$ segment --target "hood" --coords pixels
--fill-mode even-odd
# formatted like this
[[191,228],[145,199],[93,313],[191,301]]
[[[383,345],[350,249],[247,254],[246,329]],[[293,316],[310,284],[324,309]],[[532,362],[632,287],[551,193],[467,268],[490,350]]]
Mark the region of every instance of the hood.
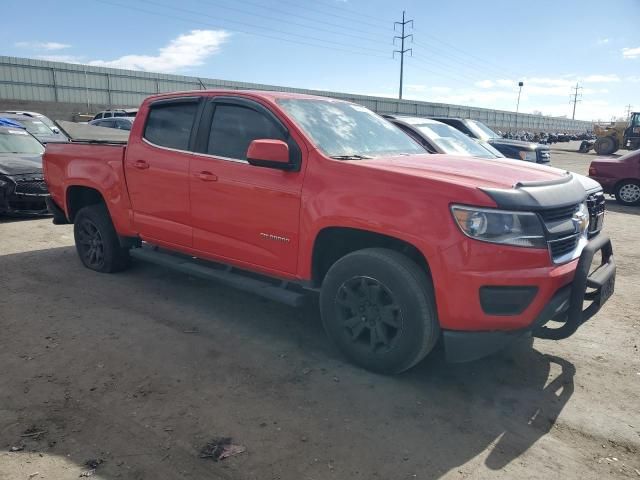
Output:
[[42,156],[35,154],[4,154],[0,154],[0,175],[9,176],[30,173],[42,173]]
[[538,165],[533,163],[507,159],[503,158],[489,159],[438,154],[382,157],[369,160],[357,160],[357,164],[362,164],[368,167],[419,177],[439,180],[475,188],[512,188],[517,184],[523,182],[553,182],[567,176],[567,173],[559,169]]
[[586,176],[581,175],[573,173],[573,176],[578,179],[578,180],[582,185],[586,192],[589,194],[602,190],[602,186],[596,181]]
[[540,149],[548,149],[548,147],[546,146],[531,142],[524,141],[512,139],[496,138],[488,140],[491,145],[501,145],[513,147],[517,148],[521,150],[529,150],[534,151]]

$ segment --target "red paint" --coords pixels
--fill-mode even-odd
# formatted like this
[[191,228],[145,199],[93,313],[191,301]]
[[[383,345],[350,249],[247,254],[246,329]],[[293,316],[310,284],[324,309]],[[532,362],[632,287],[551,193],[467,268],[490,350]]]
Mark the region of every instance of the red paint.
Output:
[[589,177],[599,182],[602,186],[605,193],[614,193],[617,184],[622,180],[634,179],[640,182],[640,150],[636,150],[618,158],[600,158],[595,160],[590,164],[589,173]]
[[[276,98],[301,96],[275,92],[199,91],[153,96],[144,101],[134,123],[128,147],[49,144],[44,157],[46,179],[54,201],[68,213],[66,193],[71,185],[95,187],[104,197],[119,234],[137,237],[193,255],[219,260],[282,278],[305,281],[311,280],[313,247],[319,232],[328,227],[350,227],[376,232],[401,239],[415,246],[426,257],[434,282],[439,318],[442,328],[462,330],[518,329],[529,325],[558,288],[571,282],[577,261],[559,266],[553,265],[546,250],[518,248],[479,242],[465,237],[454,223],[449,208],[452,203],[495,207],[495,203],[478,187],[510,187],[520,181],[548,180],[562,174],[558,171],[508,159],[488,160],[438,155],[426,155],[354,161],[335,160],[324,156],[276,104]],[[203,154],[178,152],[153,146],[142,140],[142,131],[151,100],[181,96],[236,96],[249,98],[270,109],[287,127],[302,151],[301,171],[294,172],[260,167]],[[520,315],[499,318],[482,313],[477,293],[481,285],[536,285],[540,290],[534,302]],[[259,142],[252,154],[275,161],[283,155],[282,142]]]

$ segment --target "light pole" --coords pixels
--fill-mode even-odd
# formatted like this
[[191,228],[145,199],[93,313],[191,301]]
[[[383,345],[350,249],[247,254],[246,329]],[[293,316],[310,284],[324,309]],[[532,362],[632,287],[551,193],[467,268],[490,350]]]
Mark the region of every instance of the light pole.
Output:
[[515,121],[516,135],[517,133],[517,125],[519,109],[519,105],[522,88],[524,84],[521,80],[518,84],[519,88],[519,92],[517,101],[516,116]]

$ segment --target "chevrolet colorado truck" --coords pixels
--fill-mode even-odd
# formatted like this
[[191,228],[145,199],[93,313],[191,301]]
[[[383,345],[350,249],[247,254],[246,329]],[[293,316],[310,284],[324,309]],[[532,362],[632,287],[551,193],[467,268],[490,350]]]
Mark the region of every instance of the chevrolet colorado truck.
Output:
[[417,364],[442,338],[447,356],[451,361],[469,361],[492,353],[525,334],[550,339],[567,338],[602,306],[613,293],[616,268],[609,239],[601,232],[605,204],[599,185],[590,179],[549,167],[505,159],[483,159],[428,153],[391,123],[362,106],[334,99],[274,92],[228,91],[194,91],[151,96],[143,102],[126,143],[86,141],[47,145],[43,164],[55,223],[73,223],[77,251],[84,266],[101,273],[126,269],[132,258],[150,261],[193,275],[216,280],[297,306],[312,289],[318,292],[322,320],[327,334],[350,361],[376,372],[399,373]]

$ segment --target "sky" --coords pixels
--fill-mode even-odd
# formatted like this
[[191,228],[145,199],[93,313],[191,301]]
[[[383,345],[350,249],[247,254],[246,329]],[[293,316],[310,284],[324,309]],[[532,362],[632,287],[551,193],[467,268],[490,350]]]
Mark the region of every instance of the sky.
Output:
[[579,85],[575,119],[609,121],[613,117],[624,117],[628,105],[640,112],[640,0],[616,0],[605,9],[601,0],[476,1],[448,0],[179,0],[34,0],[29,8],[4,9],[2,55],[41,59],[268,84],[397,98],[399,81],[399,39],[393,44],[404,9],[412,23],[406,25],[405,49],[413,49],[405,55],[403,98],[516,111],[519,81],[523,82],[519,112],[572,117],[571,89]]

